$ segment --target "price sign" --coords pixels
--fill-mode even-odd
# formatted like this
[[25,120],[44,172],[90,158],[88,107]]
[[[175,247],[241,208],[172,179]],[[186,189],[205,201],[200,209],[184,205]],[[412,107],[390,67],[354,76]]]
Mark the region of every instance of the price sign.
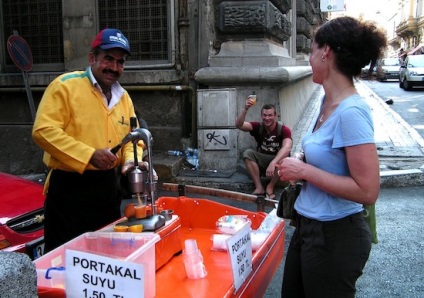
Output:
[[251,225],[247,224],[234,235],[227,239],[227,244],[228,250],[230,257],[233,276],[234,280],[235,292],[237,291],[250,274],[252,270],[252,249],[250,231],[250,226]]
[[140,264],[120,261],[115,259],[97,255],[68,249],[66,252],[66,297],[71,298],[136,298],[144,297],[144,267]]

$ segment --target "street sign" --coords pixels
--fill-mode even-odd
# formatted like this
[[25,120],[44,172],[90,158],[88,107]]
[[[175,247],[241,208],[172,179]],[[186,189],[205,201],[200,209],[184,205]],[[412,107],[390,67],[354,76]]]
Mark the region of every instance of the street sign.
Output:
[[7,48],[10,56],[16,66],[20,69],[24,71],[31,71],[33,64],[33,58],[32,53],[28,44],[21,36],[17,35],[13,35],[8,38],[7,44]]
[[320,4],[320,8],[321,12],[344,11],[345,11],[345,5],[344,0],[321,0]]
[[27,72],[31,70],[33,65],[33,58],[32,53],[29,46],[27,42],[15,32],[15,34],[9,37],[7,42],[7,46],[9,54],[14,63],[22,72],[26,90],[29,105],[32,118],[33,122],[35,119],[35,107],[30,87],[28,80],[28,76]]

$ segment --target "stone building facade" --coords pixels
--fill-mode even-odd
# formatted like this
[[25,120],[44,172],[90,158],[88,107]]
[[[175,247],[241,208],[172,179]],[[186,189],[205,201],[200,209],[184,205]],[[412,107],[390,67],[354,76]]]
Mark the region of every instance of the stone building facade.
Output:
[[398,7],[396,7],[397,21],[395,24],[395,35],[390,41],[392,46],[404,49],[409,54],[424,54],[424,4],[422,0],[403,0],[398,2]]
[[[308,55],[312,28],[325,20],[319,9],[319,0],[272,0],[238,1],[203,0],[107,1],[103,0],[11,1],[0,0],[3,18],[0,29],[0,124],[2,153],[0,157],[0,171],[16,174],[37,173],[43,171],[41,152],[33,143],[31,138],[32,116],[29,106],[31,98],[36,108],[46,87],[55,77],[64,72],[85,68],[88,63],[87,57],[92,40],[99,30],[108,27],[120,28],[130,41],[132,54],[126,65],[124,74],[120,82],[128,90],[141,117],[147,121],[154,140],[153,152],[165,152],[170,149],[181,149],[185,146],[198,147],[201,151],[201,166],[207,168],[216,155],[228,157],[232,165],[240,157],[239,153],[251,144],[251,140],[243,134],[238,134],[232,121],[240,110],[248,94],[255,90],[258,96],[258,103],[249,116],[252,120],[259,119],[260,108],[265,102],[277,105],[281,121],[293,128],[300,119],[304,107],[317,86],[311,80],[311,70],[308,64]],[[18,34],[28,42],[32,53],[33,63],[30,71],[22,71],[15,66],[8,53],[7,40],[13,34]],[[214,122],[209,128],[203,120],[204,111],[199,110],[199,94],[204,95],[207,90],[224,97],[226,106],[206,104],[212,114],[228,113],[223,125]],[[203,132],[209,129],[220,130],[232,140],[231,147],[210,149],[210,141]],[[30,97],[27,93],[25,86],[31,87]],[[218,169],[226,164],[215,164]],[[203,99],[202,104],[209,103]]]

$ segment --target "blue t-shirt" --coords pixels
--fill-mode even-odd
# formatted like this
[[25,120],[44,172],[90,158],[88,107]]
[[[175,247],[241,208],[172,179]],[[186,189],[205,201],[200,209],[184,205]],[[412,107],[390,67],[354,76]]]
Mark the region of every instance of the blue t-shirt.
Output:
[[[371,111],[365,100],[358,95],[352,95],[341,102],[321,127],[314,132],[308,132],[302,140],[302,146],[307,163],[326,171],[337,175],[346,176],[350,176],[344,147],[370,143],[375,143],[374,136],[374,126]],[[295,208],[300,215],[310,218],[322,221],[327,221],[339,219],[359,212],[363,210],[362,204],[331,195],[314,186],[312,183],[304,182],[302,190],[295,204]]]

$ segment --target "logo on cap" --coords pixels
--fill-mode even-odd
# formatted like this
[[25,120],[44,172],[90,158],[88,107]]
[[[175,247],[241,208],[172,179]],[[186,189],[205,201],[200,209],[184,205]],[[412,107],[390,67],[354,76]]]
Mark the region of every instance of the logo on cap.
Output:
[[125,38],[121,33],[117,33],[116,36],[110,36],[109,39],[110,42],[117,42],[121,43],[124,47],[127,47],[127,42]]

